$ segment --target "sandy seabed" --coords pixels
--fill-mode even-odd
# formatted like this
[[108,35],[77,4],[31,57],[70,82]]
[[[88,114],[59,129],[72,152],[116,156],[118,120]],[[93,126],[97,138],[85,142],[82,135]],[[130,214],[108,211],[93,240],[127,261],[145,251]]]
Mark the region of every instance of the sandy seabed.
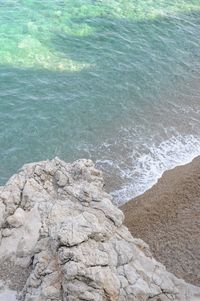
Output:
[[167,269],[176,275],[177,277],[182,278],[188,282],[200,287],[200,157],[197,157],[190,163],[186,165],[177,167],[175,169],[165,172],[156,184],[142,195],[130,201],[121,207],[125,215],[125,224],[129,229],[134,237],[142,238],[149,245],[154,257],[165,265]]

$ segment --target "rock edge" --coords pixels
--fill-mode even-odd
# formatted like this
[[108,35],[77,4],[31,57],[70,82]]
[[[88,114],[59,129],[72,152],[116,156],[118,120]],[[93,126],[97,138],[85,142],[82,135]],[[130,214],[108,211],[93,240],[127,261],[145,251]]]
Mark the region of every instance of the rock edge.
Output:
[[183,301],[200,301],[200,288],[188,284],[166,271],[165,267],[153,258],[148,247],[142,240],[133,238],[128,230],[123,224],[124,217],[122,211],[113,205],[111,196],[103,190],[104,184],[102,173],[94,167],[94,163],[90,160],[79,160],[69,164],[57,158],[50,161],[44,161],[25,165],[19,172],[10,179],[4,187],[0,187],[0,259],[4,261],[8,260],[15,263],[16,267],[29,268],[31,272],[20,294],[20,301],[73,301],[77,300],[94,301],[166,301],[170,300]]

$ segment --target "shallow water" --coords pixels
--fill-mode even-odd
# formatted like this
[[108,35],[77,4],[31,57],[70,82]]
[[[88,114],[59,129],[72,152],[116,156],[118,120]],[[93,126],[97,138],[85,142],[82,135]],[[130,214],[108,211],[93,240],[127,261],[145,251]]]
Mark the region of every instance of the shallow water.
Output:
[[106,172],[110,190],[114,195],[116,202],[122,202],[133,196],[140,194],[154,183],[164,170],[187,162],[200,153],[200,30],[200,5],[199,0],[188,1],[184,0],[171,1],[123,0],[102,1],[76,0],[38,1],[28,0],[24,1],[14,0],[4,1],[0,0],[0,158],[0,183],[4,184],[9,177],[26,162],[42,160],[56,156],[69,161],[83,157],[89,157],[96,161],[98,166]]

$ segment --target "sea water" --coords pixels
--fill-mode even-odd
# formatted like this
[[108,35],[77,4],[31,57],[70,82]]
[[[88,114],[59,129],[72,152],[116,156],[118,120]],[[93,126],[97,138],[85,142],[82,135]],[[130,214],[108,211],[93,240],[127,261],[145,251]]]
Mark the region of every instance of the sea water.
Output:
[[12,174],[25,163],[35,161],[48,159],[58,156],[68,162],[83,157],[93,159],[99,168],[104,171],[108,190],[113,194],[115,202],[119,204],[141,193],[151,186],[165,170],[189,161],[200,153],[200,0],[194,0],[100,0],[6,0],[0,0],[0,184],[3,185]]

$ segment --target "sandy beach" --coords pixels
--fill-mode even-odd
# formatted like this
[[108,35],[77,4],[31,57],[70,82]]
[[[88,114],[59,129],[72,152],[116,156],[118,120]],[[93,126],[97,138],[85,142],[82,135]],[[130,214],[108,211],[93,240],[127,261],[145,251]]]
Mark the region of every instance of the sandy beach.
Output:
[[121,207],[125,215],[125,224],[129,229],[134,237],[142,238],[149,245],[154,257],[165,265],[169,271],[173,272],[177,277],[185,279],[186,281],[195,285],[200,286],[200,157],[197,157],[190,163],[184,166],[176,167],[175,169],[165,172],[156,184],[142,195],[130,201]]

